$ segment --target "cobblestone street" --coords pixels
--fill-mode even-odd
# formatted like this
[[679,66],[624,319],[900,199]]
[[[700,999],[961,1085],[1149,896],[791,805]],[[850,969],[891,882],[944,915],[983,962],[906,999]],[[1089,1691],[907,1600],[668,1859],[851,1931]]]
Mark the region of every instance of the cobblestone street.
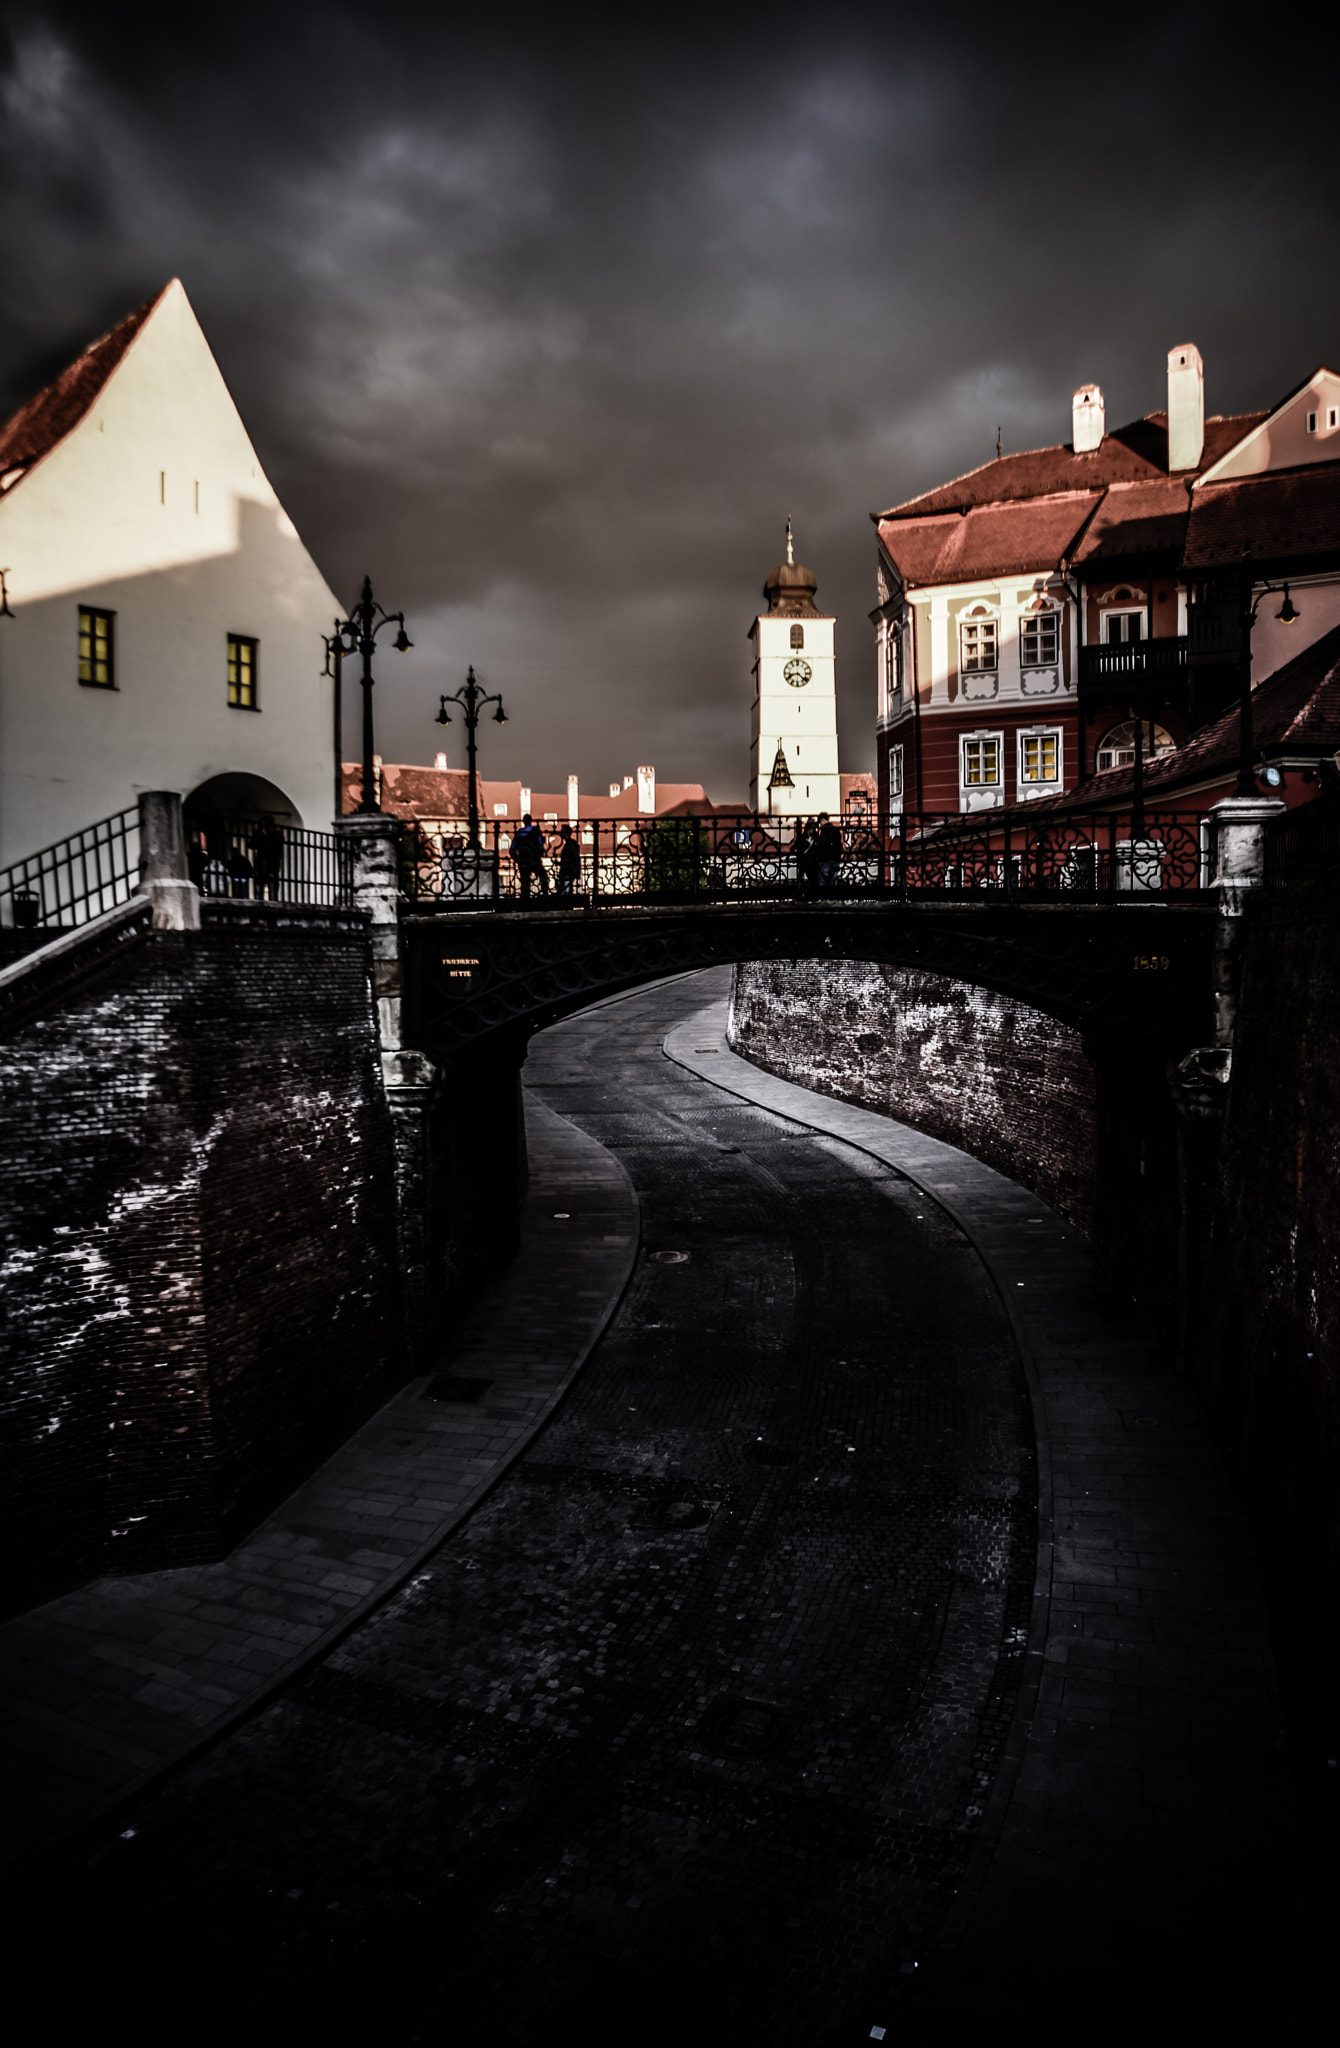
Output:
[[[28,1877],[7,1909],[37,1952],[72,1939],[97,2010],[156,2039],[186,2010],[191,2040],[366,2036],[386,2043],[717,2042],[804,2044],[958,2038],[944,1934],[958,1898],[981,1891],[992,1858],[1026,1860],[1039,1790],[1019,1750],[1019,1703],[1041,1668],[1037,1591],[1039,1463],[1029,1385],[1002,1295],[965,1231],[911,1179],[872,1154],[737,1095],[665,1055],[663,1042],[726,986],[720,974],[688,977],[606,1005],[536,1039],[525,1076],[533,1093],[618,1155],[639,1194],[643,1240],[623,1303],[566,1398],[493,1490],[404,1586],[260,1712]],[[1210,2014],[1235,1930],[1195,1888],[1150,1868],[1150,1836],[1113,1812],[1099,1852],[1138,1939],[1143,1884],[1182,1971],[1093,1939],[1126,1991],[1093,1981],[1084,2007],[1012,2015],[1033,2040],[1097,2041],[1106,2021]],[[1048,1945],[1033,1876],[977,1968],[1034,1986]],[[1189,1709],[1168,1783],[1208,1744],[1226,1781],[1271,1769]],[[1256,1685],[1261,1658],[1234,1638],[1214,1645]],[[1263,1833],[1262,1895],[1288,1819]],[[1260,1934],[1258,1907],[1230,1871],[1223,1881]],[[1087,1627],[1077,1608],[1054,1621],[1057,1640]],[[1090,1731],[1111,1714],[1092,1678]],[[1251,1997],[1256,1977],[1244,1959],[1236,1994]],[[1195,1871],[1220,1848],[1200,1837]]]

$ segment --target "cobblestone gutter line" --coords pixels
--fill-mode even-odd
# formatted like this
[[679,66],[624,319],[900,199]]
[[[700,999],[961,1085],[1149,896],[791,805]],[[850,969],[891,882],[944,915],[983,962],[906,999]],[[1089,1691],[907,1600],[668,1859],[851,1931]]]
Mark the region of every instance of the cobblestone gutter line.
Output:
[[449,1362],[452,1378],[486,1383],[473,1400],[429,1399],[422,1379],[404,1388],[242,1545],[220,1564],[96,1582],[0,1627],[0,1785],[4,1806],[0,1869],[12,1868],[85,1828],[252,1714],[397,1589],[483,1499],[557,1406],[613,1315],[635,1265],[639,1234],[638,1202],[624,1169],[611,1153],[531,1096],[526,1099],[530,1179],[518,1258],[467,1319]]
[[[723,1001],[668,1034],[663,1049],[680,1066],[749,1102],[871,1155],[904,1175],[951,1216],[977,1249],[1010,1315],[1033,1400],[1039,1463],[1039,1546],[1033,1610],[1007,1750],[975,1849],[920,1993],[964,2014],[998,2015],[1002,1982],[1026,2005],[1019,1936],[1027,1925],[1050,1924],[1062,1949],[1073,1927],[1075,1969],[1095,1941],[1120,1948],[1124,1923],[1155,1920],[1164,1901],[1174,1944],[1178,1902],[1196,1888],[1242,1906],[1297,1861],[1297,1824],[1284,1761],[1282,1718],[1257,1563],[1245,1520],[1189,1383],[1159,1365],[1120,1303],[1106,1321],[1095,1313],[1101,1284],[1085,1240],[1029,1192],[949,1145],[756,1068],[729,1050]],[[1148,1875],[1139,1899],[1120,1895],[1109,1872],[1130,1870],[1133,1841]]]

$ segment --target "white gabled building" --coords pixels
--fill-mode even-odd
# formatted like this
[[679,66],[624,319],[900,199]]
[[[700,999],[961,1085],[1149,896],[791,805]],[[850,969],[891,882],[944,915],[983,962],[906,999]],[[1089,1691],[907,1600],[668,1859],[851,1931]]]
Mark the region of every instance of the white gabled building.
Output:
[[326,829],[337,804],[334,705],[321,642],[341,608],[268,481],[181,284],[176,280],[81,356],[0,429],[0,550],[13,616],[0,618],[0,868],[134,803],[141,789],[175,789],[215,811],[272,815]]

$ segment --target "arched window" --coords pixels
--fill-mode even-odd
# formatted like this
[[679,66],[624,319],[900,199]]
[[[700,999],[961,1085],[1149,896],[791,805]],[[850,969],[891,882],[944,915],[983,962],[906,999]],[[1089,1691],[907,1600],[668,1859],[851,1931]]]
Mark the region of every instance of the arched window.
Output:
[[793,624],[790,629],[790,645],[792,649],[804,649],[804,630],[801,624]]
[[[1131,765],[1135,758],[1136,721],[1128,720],[1110,729],[1097,748],[1096,767],[1098,772]],[[1175,744],[1170,734],[1162,727],[1145,720],[1142,724],[1142,752],[1146,759],[1155,754],[1171,750]]]

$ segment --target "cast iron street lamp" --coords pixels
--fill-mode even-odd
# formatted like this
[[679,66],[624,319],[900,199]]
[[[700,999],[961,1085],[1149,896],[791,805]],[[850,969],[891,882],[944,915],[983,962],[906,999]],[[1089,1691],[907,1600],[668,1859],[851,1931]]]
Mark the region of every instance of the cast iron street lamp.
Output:
[[1275,618],[1286,626],[1293,623],[1301,616],[1292,603],[1287,579],[1280,586],[1266,581],[1253,597],[1253,579],[1250,543],[1244,551],[1245,593],[1239,616],[1242,638],[1240,657],[1240,748],[1238,780],[1235,795],[1240,798],[1256,796],[1258,792],[1254,756],[1252,698],[1252,660],[1251,637],[1260,604],[1268,594],[1282,594],[1283,604]]
[[365,577],[359,602],[352,609],[349,619],[337,623],[336,634],[339,655],[358,653],[362,658],[363,718],[363,745],[362,798],[358,807],[359,813],[380,813],[380,807],[375,798],[373,765],[374,749],[372,701],[372,657],[377,635],[384,626],[394,623],[399,629],[393,644],[398,652],[408,651],[412,645],[405,630],[403,613],[390,614],[374,598],[370,577]]
[[326,657],[323,675],[333,680],[333,729],[335,764],[334,817],[338,818],[343,812],[343,789],[342,772],[343,752],[342,729],[342,664],[344,647],[339,635],[340,623],[338,618],[335,622],[335,633],[331,636],[322,636]]
[[477,853],[480,849],[476,770],[477,741],[476,732],[480,711],[489,702],[497,703],[493,722],[501,724],[507,721],[500,693],[485,693],[478,685],[472,665],[468,671],[466,683],[455,693],[442,694],[436,722],[443,726],[452,722],[447,706],[448,702],[455,702],[462,708],[467,734],[469,827],[468,846]]

